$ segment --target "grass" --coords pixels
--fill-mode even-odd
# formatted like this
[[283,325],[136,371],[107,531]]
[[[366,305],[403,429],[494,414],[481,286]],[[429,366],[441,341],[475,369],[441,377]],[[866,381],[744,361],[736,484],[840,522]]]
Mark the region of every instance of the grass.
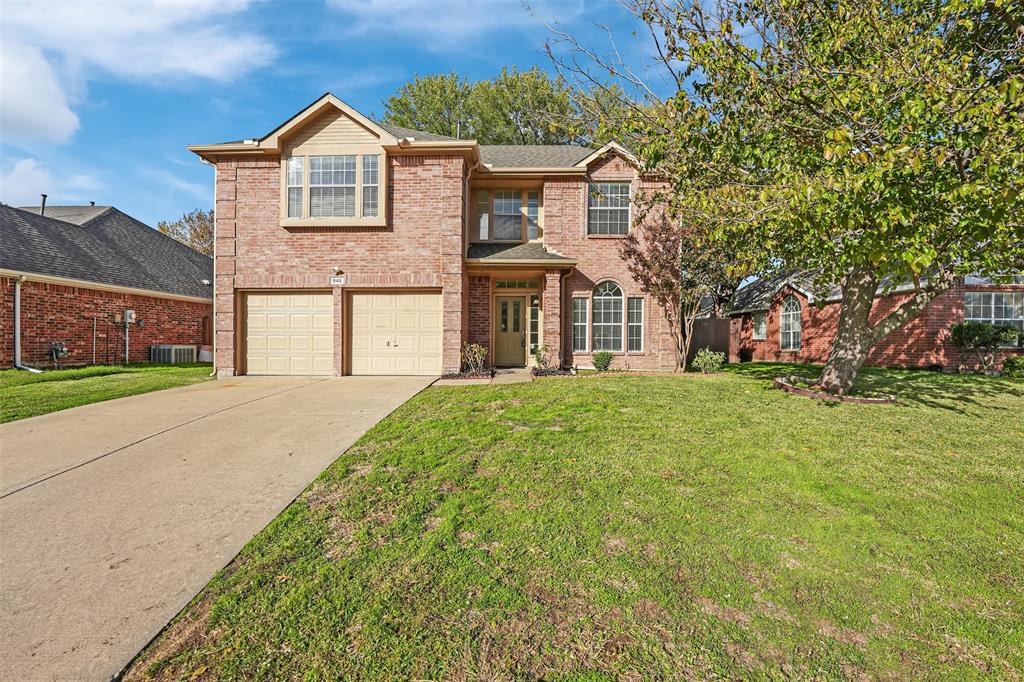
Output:
[[12,369],[0,371],[0,422],[7,422],[101,401],[196,383],[208,379],[211,369],[210,363],[163,365],[148,364],[127,365],[99,365],[73,369],[47,371],[37,374]]
[[524,679],[575,680],[731,678],[758,679],[1018,679],[1024,667],[1024,382],[983,377],[867,370],[860,381],[868,388],[901,395],[895,407],[822,403],[771,389],[768,379],[793,368],[747,364],[713,376],[603,376],[500,386],[432,388],[417,396],[366,434],[242,551],[138,659],[125,679]]

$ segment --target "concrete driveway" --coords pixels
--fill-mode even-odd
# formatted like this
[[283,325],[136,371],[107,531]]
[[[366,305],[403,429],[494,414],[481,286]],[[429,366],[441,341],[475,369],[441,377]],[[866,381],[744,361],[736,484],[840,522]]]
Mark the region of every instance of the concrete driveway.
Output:
[[349,377],[338,379],[252,378],[223,380],[85,406],[0,426],[0,652],[0,678],[23,680],[106,680],[119,671],[242,547],[320,473],[370,427],[431,382],[426,378],[390,377]]

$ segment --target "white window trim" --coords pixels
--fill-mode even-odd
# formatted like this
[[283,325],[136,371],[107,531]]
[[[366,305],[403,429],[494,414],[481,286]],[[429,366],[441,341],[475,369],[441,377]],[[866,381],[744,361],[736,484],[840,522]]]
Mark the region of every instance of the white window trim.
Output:
[[[752,340],[759,341],[764,341],[767,337],[767,312],[753,312],[751,319],[752,326],[751,335]],[[764,328],[759,334],[757,319],[760,318]]]
[[[358,161],[359,172],[357,192],[360,201],[359,212],[359,218],[375,218],[379,217],[381,210],[381,159],[379,155],[373,154],[361,154]],[[365,188],[376,188],[377,193],[376,206],[376,210],[373,215],[366,215],[365,192]],[[376,158],[376,183],[366,183],[366,160],[369,158]]]
[[[572,298],[572,303],[571,314],[573,315],[572,326],[572,335],[573,353],[586,353],[590,352],[590,298],[586,297],[578,296]],[[575,342],[576,336],[576,329],[579,324],[583,324],[583,349],[577,351]],[[582,302],[584,319],[582,323],[577,323],[575,319],[575,307],[577,301]]]
[[[596,180],[588,182],[584,206],[585,217],[584,224],[584,232],[587,237],[608,238],[623,238],[629,235],[632,231],[632,181],[628,179],[618,179],[614,180]],[[590,203],[592,188],[599,184],[625,184],[627,187],[627,223],[626,232],[621,234],[599,234],[591,232],[590,225],[590,212],[591,208]],[[593,207],[599,210],[621,210],[621,208],[603,207]]]
[[[795,352],[802,350],[802,343],[803,339],[802,330],[802,313],[803,307],[795,296],[791,294],[784,298],[780,306],[780,351]],[[797,321],[798,329],[794,330],[784,331],[784,321],[787,316],[793,317],[795,315]],[[799,343],[794,347],[785,347],[784,342],[787,333],[792,341],[793,334],[799,334]],[[797,307],[797,311],[786,311],[785,308],[789,300],[796,302]]]
[[[641,354],[645,352],[645,314],[646,310],[645,298],[634,296],[632,297],[626,297],[626,310],[625,314],[626,320],[626,353],[639,353]],[[630,337],[630,327],[640,326],[640,349],[630,349],[629,345]],[[640,323],[634,323],[629,320],[629,305],[630,301],[639,301],[640,305]]]
[[[305,178],[307,188],[307,204],[304,208],[305,215],[312,219],[320,220],[325,219],[341,220],[358,219],[362,217],[362,208],[361,204],[362,194],[361,190],[362,156],[353,154],[327,154],[321,155],[317,154],[309,157],[308,169]],[[353,188],[353,215],[313,215],[312,198],[313,189],[328,189]],[[351,158],[353,165],[353,182],[349,184],[320,184],[313,186],[310,178],[314,159],[335,158],[347,158]],[[333,169],[319,172],[333,173],[337,171]]]
[[[470,200],[474,207],[472,217],[473,225],[470,233],[471,243],[501,243],[512,244],[543,240],[544,228],[544,206],[543,189],[539,187],[473,187]],[[514,239],[496,239],[497,215],[495,211],[496,195],[501,192],[510,192],[519,194],[520,202],[520,225],[519,236]],[[537,194],[537,236],[532,240],[529,235],[529,194]],[[480,223],[481,217],[485,220],[488,228],[486,237],[481,236]],[[487,193],[487,201],[482,201],[482,193]],[[480,211],[485,206],[486,212]]]
[[[590,334],[592,352],[624,353],[628,345],[626,337],[627,317],[627,299],[624,289],[616,282],[612,280],[605,280],[598,283],[591,291],[590,320],[591,329]],[[599,297],[594,294],[598,288],[607,283],[613,284],[619,291],[617,299],[621,301],[620,310],[621,317],[618,326],[620,327],[618,337],[619,349],[596,349],[593,342],[596,337],[593,327],[598,324],[603,327],[617,325],[613,322],[594,323],[594,312],[596,308],[597,299],[605,300],[613,297]]]
[[[1019,296],[1024,298],[1024,291],[965,291],[963,301],[963,321],[969,321],[984,322],[992,325],[1009,326],[1006,322],[1019,320],[1024,318],[996,318],[995,295],[1007,295],[1012,297]],[[989,314],[987,318],[971,317],[967,315],[968,310],[967,301],[967,296],[980,296],[987,297],[988,303],[983,305],[988,308]],[[1002,348],[1016,348],[1020,347],[1020,341],[1001,345]],[[1024,332],[1018,335],[1019,339],[1024,337]]]
[[[386,151],[380,146],[367,144],[345,145],[305,143],[286,149],[280,158],[281,176],[280,184],[281,190],[280,223],[282,227],[362,226],[369,227],[386,226],[388,218],[388,173],[390,168]],[[310,212],[310,156],[356,156],[356,217],[336,216],[312,217]],[[288,217],[288,160],[294,156],[304,157],[302,217]],[[377,156],[378,203],[376,216],[363,216],[362,197],[363,160],[364,156]]]

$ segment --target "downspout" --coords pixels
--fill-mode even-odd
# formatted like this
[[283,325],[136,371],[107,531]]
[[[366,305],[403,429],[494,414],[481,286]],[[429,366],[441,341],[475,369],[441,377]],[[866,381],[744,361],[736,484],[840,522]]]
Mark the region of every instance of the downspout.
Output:
[[216,378],[217,374],[217,365],[216,309],[217,279],[216,273],[217,269],[217,211],[216,207],[217,203],[217,165],[201,158],[202,163],[213,167],[214,171],[214,198],[213,217],[214,221],[213,232],[213,272],[211,316],[211,344],[213,359],[212,366],[212,370],[209,376]]
[[41,373],[41,370],[21,365],[21,284],[27,278],[23,275],[15,278],[14,307],[14,368],[34,373]]

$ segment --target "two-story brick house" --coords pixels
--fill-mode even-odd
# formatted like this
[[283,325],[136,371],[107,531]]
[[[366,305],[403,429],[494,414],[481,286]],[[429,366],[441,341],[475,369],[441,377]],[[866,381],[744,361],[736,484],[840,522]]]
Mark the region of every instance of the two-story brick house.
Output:
[[216,364],[219,374],[438,374],[460,370],[460,351],[466,341],[485,345],[494,366],[529,366],[533,350],[544,345],[558,364],[587,366],[594,351],[611,351],[617,368],[672,369],[674,362],[671,337],[661,312],[630,277],[618,249],[631,224],[631,201],[644,186],[629,152],[613,143],[597,150],[575,146],[490,146],[377,123],[327,94],[262,138],[189,148],[216,168],[215,327]]

